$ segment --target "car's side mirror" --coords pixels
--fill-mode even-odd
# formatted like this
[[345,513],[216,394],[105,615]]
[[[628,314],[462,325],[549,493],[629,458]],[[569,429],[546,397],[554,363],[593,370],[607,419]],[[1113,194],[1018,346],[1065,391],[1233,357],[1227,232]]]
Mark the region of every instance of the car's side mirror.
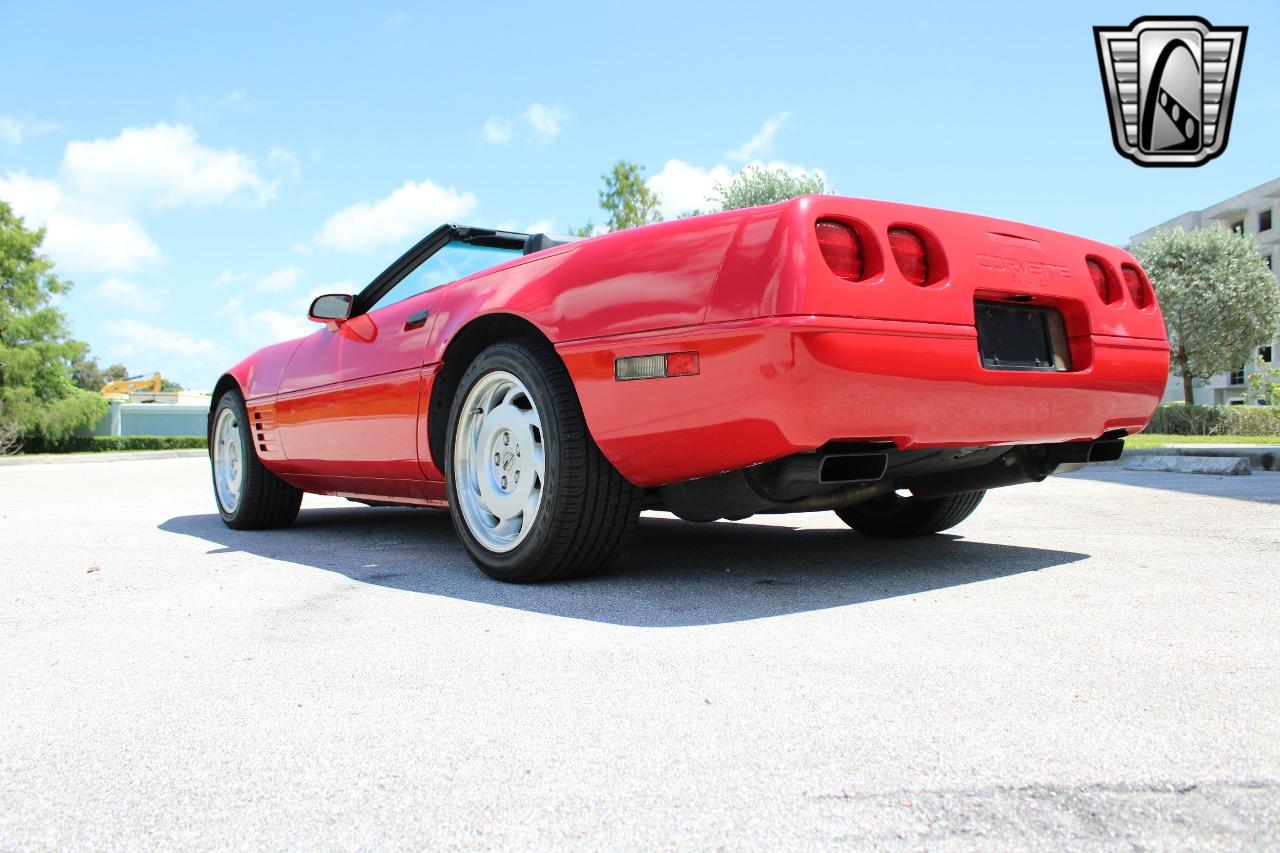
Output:
[[308,319],[315,322],[325,323],[332,329],[336,329],[340,323],[349,318],[353,303],[353,296],[345,294],[328,294],[317,297],[311,304],[308,314]]

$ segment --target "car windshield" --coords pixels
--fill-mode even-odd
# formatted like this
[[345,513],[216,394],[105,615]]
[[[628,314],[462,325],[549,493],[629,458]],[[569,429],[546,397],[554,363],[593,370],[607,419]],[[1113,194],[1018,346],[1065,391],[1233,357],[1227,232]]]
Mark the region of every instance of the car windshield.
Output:
[[520,256],[521,250],[483,247],[453,241],[422,263],[379,299],[371,310],[376,310],[396,303],[426,291],[452,282]]

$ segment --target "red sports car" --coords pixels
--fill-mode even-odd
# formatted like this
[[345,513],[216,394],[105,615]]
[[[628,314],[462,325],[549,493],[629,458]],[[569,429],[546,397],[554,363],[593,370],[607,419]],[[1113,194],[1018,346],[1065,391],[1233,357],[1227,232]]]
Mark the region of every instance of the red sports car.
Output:
[[989,488],[1041,480],[1051,473],[1119,456],[1125,435],[1142,430],[1165,388],[1170,348],[1151,284],[1131,255],[1116,247],[1027,225],[922,207],[814,195],[767,206],[693,217],[580,240],[442,225],[357,293],[320,296],[308,314],[324,326],[308,337],[266,347],[229,370],[217,383],[210,419],[210,449],[216,500],[223,520],[234,528],[278,528],[294,521],[304,491],[373,503],[449,507],[461,541],[481,570],[502,581],[533,581],[580,576],[598,569],[617,551],[643,508],[663,509],[694,522],[780,512],[832,510],[853,529],[872,536],[915,536],[945,530],[969,516]]

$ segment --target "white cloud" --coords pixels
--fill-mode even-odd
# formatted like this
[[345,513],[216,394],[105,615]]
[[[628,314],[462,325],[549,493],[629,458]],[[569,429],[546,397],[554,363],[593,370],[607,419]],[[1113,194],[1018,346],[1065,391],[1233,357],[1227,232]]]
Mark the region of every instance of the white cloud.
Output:
[[219,315],[226,318],[228,324],[240,342],[247,348],[257,348],[265,345],[308,335],[317,330],[318,326],[307,319],[307,310],[315,296],[333,293],[355,293],[360,287],[353,279],[313,285],[302,295],[288,300],[283,308],[276,305],[259,306],[253,303],[266,298],[252,293],[239,293],[228,300]]
[[526,143],[548,144],[560,135],[566,122],[572,118],[572,113],[559,104],[549,105],[538,102],[530,103],[516,118],[492,116],[482,125],[481,138],[486,142],[492,144],[503,144],[512,141],[516,136],[517,130],[521,130],[521,137]]
[[766,119],[760,131],[740,147],[725,153],[728,158],[741,162],[749,161],[772,149],[773,139],[791,115],[788,111],[778,115]]
[[313,254],[313,249],[311,245],[304,241],[296,241],[290,246],[290,250],[296,254],[307,256]]
[[259,277],[255,287],[260,291],[271,293],[286,293],[295,289],[302,275],[302,270],[295,266],[285,266]]
[[233,149],[214,149],[199,143],[195,130],[189,126],[162,123],[146,128],[126,128],[117,137],[72,142],[67,145],[60,172],[62,182],[72,193],[118,208],[127,208],[139,205],[170,207],[185,204],[212,205],[236,202],[264,203],[275,197],[277,182],[264,179],[253,159]]
[[481,131],[482,140],[491,144],[500,144],[508,142],[512,139],[514,129],[511,121],[495,116],[486,120]]
[[132,312],[153,313],[163,307],[168,294],[167,288],[157,286],[153,287],[144,286],[132,281],[110,276],[88,292],[87,297],[90,301],[111,305],[126,309]]
[[189,359],[217,355],[220,349],[211,341],[194,338],[183,332],[130,318],[107,322],[104,327],[109,334],[124,342],[114,349],[123,354],[141,353],[155,357]]
[[0,115],[0,141],[6,142],[13,145],[19,145],[27,138],[41,135],[54,130],[57,126],[53,123],[37,119],[28,121],[22,120],[10,115]]
[[8,115],[0,115],[0,140],[7,142],[13,145],[18,145],[22,142],[25,128],[22,122]]
[[716,183],[726,183],[732,176],[731,170],[722,164],[705,169],[674,158],[667,161],[663,168],[648,181],[650,187],[660,196],[662,213],[665,219],[672,219],[687,211],[698,209],[706,210],[714,204],[709,200],[714,194]]
[[562,124],[570,118],[569,112],[559,105],[546,105],[536,102],[529,105],[523,112],[522,116],[538,141],[544,144],[551,142],[559,135],[562,129]]
[[547,233],[555,233],[556,221],[553,219],[540,219],[529,223],[524,229],[524,233],[528,234]]
[[274,172],[282,174],[291,181],[296,182],[301,178],[300,160],[294,152],[281,146],[273,146],[268,149],[267,162],[268,168]]
[[221,113],[251,111],[254,107],[245,89],[234,89],[224,95],[218,96],[179,94],[176,104],[178,112],[197,121],[208,122],[212,121]]
[[137,222],[130,219],[104,222],[76,216],[58,214],[47,219],[48,235],[43,248],[63,269],[72,270],[116,272],[129,272],[159,263],[163,258],[161,251]]
[[249,327],[255,331],[260,345],[292,339],[311,334],[319,328],[316,324],[308,320],[304,313],[282,311],[273,307],[257,311],[250,315],[247,322]]
[[[705,169],[674,158],[667,161],[663,168],[648,181],[650,188],[659,195],[664,218],[671,219],[691,210],[719,209],[714,198],[716,184],[727,184],[737,172],[722,163]],[[794,176],[817,175],[827,180],[826,173],[822,169],[805,167],[778,160],[766,162],[756,159],[742,165],[743,169],[754,168],[770,171],[782,171]]]
[[[138,208],[239,203],[264,203],[274,197],[282,177],[265,178],[254,159],[231,149],[215,149],[201,144],[190,126],[161,123],[145,128],[127,128],[115,137],[67,143],[57,179],[32,177],[23,172],[10,172],[0,178],[0,195],[31,224],[48,228],[44,249],[61,269],[82,272],[131,272],[163,260],[161,251],[134,216]],[[298,158],[285,148],[271,148],[266,161],[271,172],[297,179]],[[53,126],[42,123],[23,126],[15,132],[39,133]],[[227,96],[233,102],[243,98],[243,92]]]
[[316,245],[352,253],[366,252],[388,244],[402,243],[411,236],[419,236],[442,223],[464,217],[475,208],[477,198],[471,193],[440,186],[429,180],[418,182],[409,181],[384,198],[374,202],[362,201],[334,213],[325,220],[315,238]]
[[64,195],[54,182],[44,179],[31,177],[24,172],[11,172],[0,180],[0,197],[9,203],[18,214],[40,225],[64,205]]
[[246,271],[238,272],[234,272],[228,269],[219,274],[211,283],[211,289],[219,289],[229,284],[237,283],[245,281],[251,277],[251,273]]
[[96,210],[77,199],[66,195],[56,183],[19,172],[0,178],[0,194],[29,225],[46,227],[47,233],[42,249],[64,271],[91,272],[129,272],[162,261],[162,252],[141,226],[130,217]]

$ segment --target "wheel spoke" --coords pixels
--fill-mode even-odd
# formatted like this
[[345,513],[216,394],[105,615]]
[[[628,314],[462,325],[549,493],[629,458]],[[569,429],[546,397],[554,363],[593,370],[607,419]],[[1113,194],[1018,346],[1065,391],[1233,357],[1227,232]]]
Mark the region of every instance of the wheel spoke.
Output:
[[515,374],[497,369],[479,377],[465,396],[454,442],[453,476],[460,515],[475,538],[487,549],[499,553],[514,549],[527,535],[540,512],[545,466],[542,422],[526,386]]
[[541,491],[540,487],[536,487],[531,492],[520,515],[520,536],[526,535],[536,518],[541,499]]
[[219,412],[214,431],[213,460],[215,491],[223,512],[234,513],[240,502],[243,479],[244,450],[239,427],[240,423],[234,412],[228,409],[224,409]]
[[532,466],[540,481],[545,478],[545,453],[541,444],[536,444],[532,450]]

